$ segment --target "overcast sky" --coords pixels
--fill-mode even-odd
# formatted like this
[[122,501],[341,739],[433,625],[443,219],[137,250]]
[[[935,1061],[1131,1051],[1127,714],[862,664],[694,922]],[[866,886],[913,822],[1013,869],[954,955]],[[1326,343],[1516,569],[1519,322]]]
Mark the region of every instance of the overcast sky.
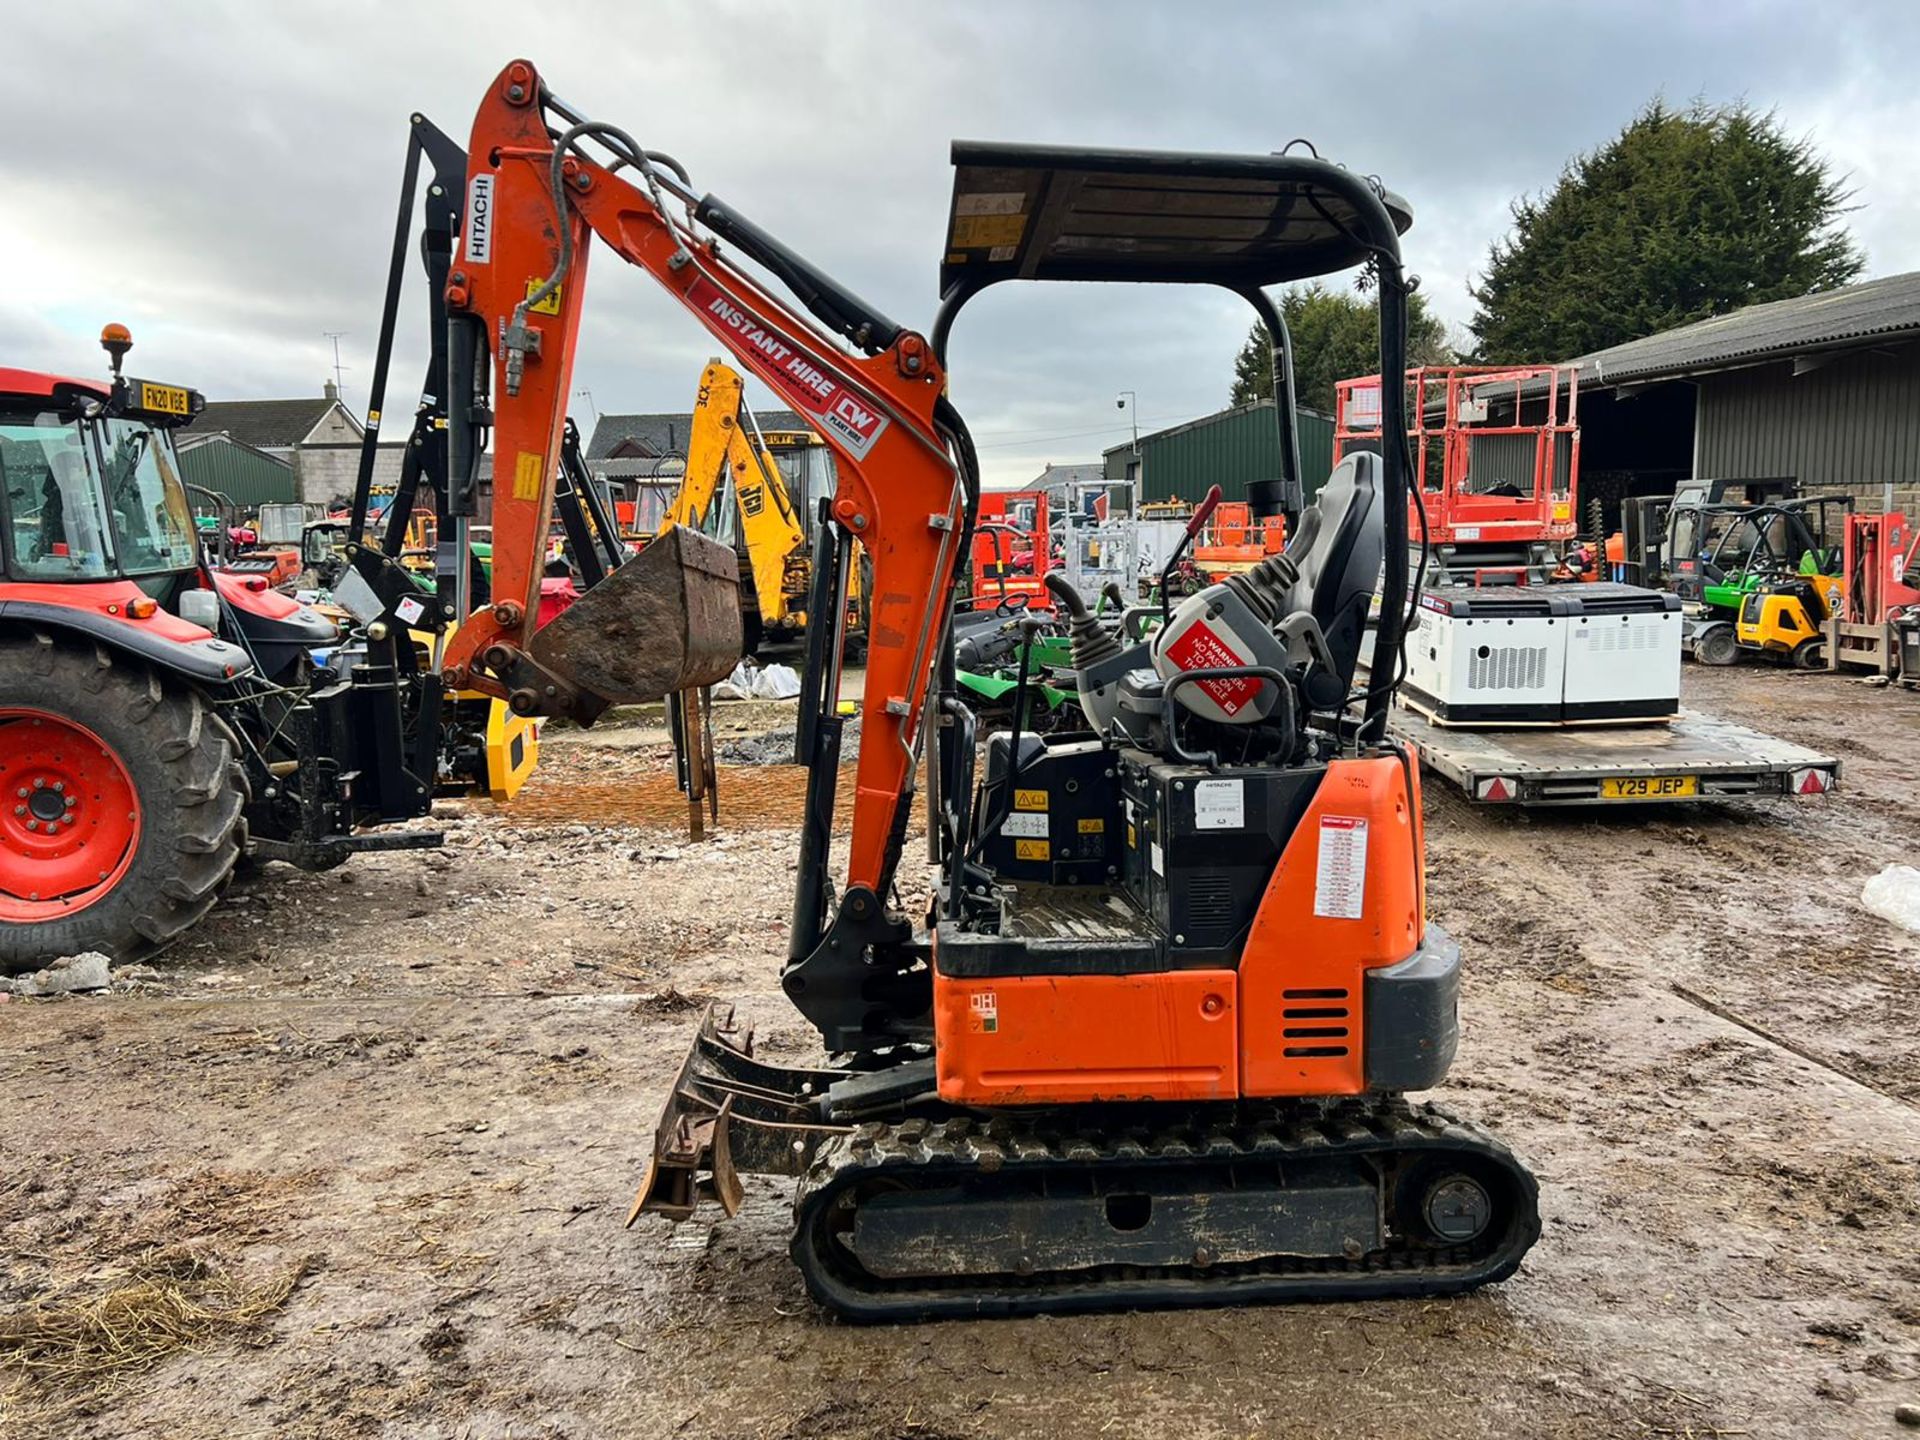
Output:
[[[1517,195],[1550,186],[1568,155],[1606,140],[1650,97],[1748,99],[1812,138],[1857,191],[1850,223],[1876,276],[1920,267],[1920,95],[1910,71],[1920,47],[1920,5],[1768,3],[1450,4],[1153,4],[1095,0],[772,4],[635,0],[603,4],[109,3],[10,6],[4,221],[0,221],[0,360],[31,368],[96,373],[100,324],[120,319],[136,331],[135,370],[195,384],[214,399],[317,394],[334,363],[328,331],[340,331],[346,400],[364,409],[408,114],[417,108],[463,142],[481,93],[509,58],[532,58],[558,95],[683,160],[695,178],[907,325],[932,324],[954,137],[1263,152],[1305,135],[1329,158],[1381,177],[1415,209],[1405,254],[1446,322],[1465,326],[1470,286]],[[1115,394],[1136,390],[1143,431],[1220,408],[1251,312],[1224,294],[1006,285],[977,299],[955,332],[952,392],[979,440],[990,484],[1024,481],[1046,464],[1091,460],[1129,433]],[[576,413],[687,409],[710,341],[643,276],[604,256],[595,264],[577,370]],[[418,393],[424,313],[413,295],[388,413],[406,415]]]

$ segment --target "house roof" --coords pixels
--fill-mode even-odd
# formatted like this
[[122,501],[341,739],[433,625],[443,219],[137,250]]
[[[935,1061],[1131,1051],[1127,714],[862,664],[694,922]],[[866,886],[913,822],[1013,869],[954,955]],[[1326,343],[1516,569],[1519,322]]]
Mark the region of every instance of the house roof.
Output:
[[1817,352],[1852,348],[1886,339],[1920,337],[1920,272],[1909,272],[1819,293],[1752,306],[1578,357],[1582,384],[1613,386],[1713,371]]
[[[590,463],[606,460],[625,441],[635,442],[629,449],[630,458],[667,455],[685,450],[692,419],[691,412],[659,412],[632,414],[604,414],[599,417],[587,445],[586,458]],[[757,410],[753,413],[762,430],[790,430],[815,428],[805,418],[789,410]],[[631,451],[637,448],[641,455],[632,457]]]
[[[239,442],[259,448],[288,448],[302,441],[338,402],[324,397],[298,399],[210,401],[188,427],[196,430],[223,431]],[[359,423],[349,413],[348,417],[359,430]]]
[[668,478],[677,480],[686,473],[684,461],[678,456],[653,456],[649,457],[617,457],[594,463],[595,474],[606,479]]
[[1094,462],[1061,465],[1047,464],[1041,473],[1023,487],[1023,491],[1036,491],[1061,486],[1069,486],[1082,484],[1103,485],[1107,483],[1104,464]]

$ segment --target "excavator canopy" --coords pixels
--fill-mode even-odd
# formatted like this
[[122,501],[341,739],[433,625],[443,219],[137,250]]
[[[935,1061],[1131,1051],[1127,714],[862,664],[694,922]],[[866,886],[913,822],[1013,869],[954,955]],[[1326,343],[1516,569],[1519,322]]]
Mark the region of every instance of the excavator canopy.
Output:
[[[1332,176],[1350,185],[1353,178],[1330,163],[1303,154],[1245,155],[1073,148],[956,140],[953,145],[954,189],[941,274],[942,294],[1010,279],[1220,284],[1236,289],[1271,285],[1350,269],[1368,256],[1367,227]],[[1411,225],[1411,209],[1402,198],[1378,190],[1398,234]]]

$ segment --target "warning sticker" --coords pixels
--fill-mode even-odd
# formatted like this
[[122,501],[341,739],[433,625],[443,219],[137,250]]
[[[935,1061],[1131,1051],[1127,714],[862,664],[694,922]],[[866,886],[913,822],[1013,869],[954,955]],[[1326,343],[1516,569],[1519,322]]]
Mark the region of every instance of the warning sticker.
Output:
[[418,621],[425,612],[425,605],[418,597],[408,596],[401,599],[395,606],[395,613],[404,624],[412,625]]
[[754,363],[762,376],[802,411],[818,420],[829,435],[856,460],[864,459],[889,424],[872,400],[840,383],[810,356],[735,302],[702,275],[687,286],[686,297],[712,330]]
[[976,192],[956,196],[954,202],[954,214],[961,216],[1002,215],[1020,213],[1025,207],[1026,195],[1024,191],[1003,191],[999,192]]
[[952,242],[957,248],[970,249],[1017,245],[1025,227],[1026,218],[1022,213],[999,215],[957,216],[954,221]]
[[1015,843],[1015,858],[1021,860],[1044,861],[1050,859],[1050,842],[1044,839],[1017,839]]
[[1047,811],[1049,803],[1049,792],[1043,788],[1036,789],[1016,788],[1014,794],[1014,809],[1022,811]]
[[976,1033],[997,1033],[997,996],[995,992],[986,991],[973,993],[970,998],[970,1029]]
[[1150,861],[1153,872],[1164,877],[1164,856],[1160,844],[1156,841],[1150,841]]
[[1244,781],[1237,779],[1213,779],[1196,782],[1194,787],[1195,829],[1241,829],[1245,827]]
[[[1164,653],[1181,671],[1242,666],[1247,661],[1229,646],[1204,620],[1195,620],[1167,646]],[[1197,687],[1208,695],[1228,717],[1234,716],[1260,691],[1263,682],[1244,676],[1199,681]]]
[[1099,817],[1080,818],[1077,823],[1078,833],[1085,835],[1096,835],[1104,833],[1104,819]]
[[542,455],[523,451],[516,456],[512,493],[514,500],[525,502],[537,501],[540,494],[543,471]]
[[1363,916],[1368,824],[1365,818],[1323,816],[1320,823],[1314,906],[1315,917],[1359,920]]
[[1016,812],[1008,815],[1001,826],[1001,834],[1014,837],[1045,838],[1049,835],[1048,817],[1044,814],[1022,813]]
[[[542,300],[529,304],[529,310],[534,313],[556,316],[560,314],[560,304],[563,287],[556,286],[554,290]],[[542,287],[544,280],[530,278],[527,282],[527,298],[531,302],[533,297]]]

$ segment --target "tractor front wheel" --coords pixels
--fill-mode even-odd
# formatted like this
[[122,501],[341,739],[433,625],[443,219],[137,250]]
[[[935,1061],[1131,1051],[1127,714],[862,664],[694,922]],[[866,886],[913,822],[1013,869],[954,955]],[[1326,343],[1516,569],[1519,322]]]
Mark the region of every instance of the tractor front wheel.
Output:
[[23,973],[60,956],[95,950],[122,962],[163,948],[210,909],[242,849],[246,784],[229,730],[205,698],[99,646],[65,644],[37,633],[0,638],[0,975]]

